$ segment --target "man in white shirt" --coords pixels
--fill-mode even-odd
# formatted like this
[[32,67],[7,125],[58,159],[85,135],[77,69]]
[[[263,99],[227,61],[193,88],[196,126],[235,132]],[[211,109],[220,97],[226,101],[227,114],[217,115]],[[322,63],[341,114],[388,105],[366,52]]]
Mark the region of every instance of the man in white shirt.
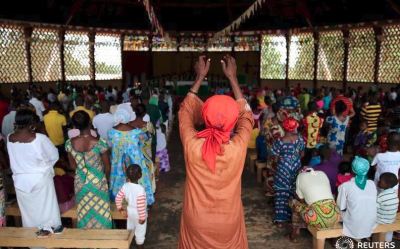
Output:
[[38,99],[37,98],[37,94],[34,92],[32,92],[32,96],[29,102],[35,109],[36,113],[40,120],[41,121],[43,121],[43,112],[46,110],[42,102]]
[[[388,142],[388,151],[384,153],[378,153],[375,157],[372,162],[372,166],[377,168],[376,169],[375,177],[374,180],[377,187],[379,180],[381,174],[388,172],[395,174],[398,178],[398,174],[400,167],[400,153],[399,149],[400,143],[400,136],[397,132],[393,132],[389,134],[387,142]],[[398,184],[393,188],[398,189]]]

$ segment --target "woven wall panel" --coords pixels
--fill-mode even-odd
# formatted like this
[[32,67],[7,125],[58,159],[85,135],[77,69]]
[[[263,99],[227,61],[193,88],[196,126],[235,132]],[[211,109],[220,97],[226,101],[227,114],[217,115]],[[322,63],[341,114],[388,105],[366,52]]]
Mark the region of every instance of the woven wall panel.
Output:
[[290,37],[289,66],[289,73],[288,78],[294,80],[313,80],[314,76],[314,39],[312,33],[301,33],[299,34],[295,34]]
[[338,30],[336,31],[319,32],[318,62],[317,80],[336,81],[343,81],[344,59],[344,42],[343,35],[342,31]]
[[87,32],[66,31],[65,36],[64,48],[65,64],[65,70],[66,80],[72,81],[75,80],[90,80],[90,69],[89,46],[89,37]]
[[29,78],[28,74],[27,57],[25,46],[25,40],[24,31],[22,27],[13,26],[7,25],[0,25],[0,83],[27,82],[28,82]]
[[382,31],[382,35],[381,48],[379,59],[379,68],[378,81],[384,83],[400,83],[400,25],[389,26],[383,27]]
[[61,62],[59,46],[60,46],[60,42],[57,30],[43,29],[38,28],[33,30],[31,40],[31,49],[32,71],[32,75],[33,81],[56,81],[61,80]]
[[370,28],[354,29],[349,31],[349,51],[348,58],[347,79],[348,81],[359,82],[373,82],[374,80],[375,56],[376,44],[374,31],[372,27]]
[[286,79],[286,61],[287,57],[286,46],[286,40],[285,36],[281,35],[265,35],[262,37],[261,54],[261,61],[260,78],[265,79]]
[[122,72],[121,51],[121,47],[120,36],[117,34],[96,34],[95,39],[95,61],[96,75],[95,73],[96,80],[122,79]]

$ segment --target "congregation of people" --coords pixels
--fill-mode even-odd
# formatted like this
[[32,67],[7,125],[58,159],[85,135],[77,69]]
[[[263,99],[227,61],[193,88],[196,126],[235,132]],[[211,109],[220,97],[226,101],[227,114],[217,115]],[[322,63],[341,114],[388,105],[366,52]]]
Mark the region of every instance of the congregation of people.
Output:
[[7,173],[0,176],[0,226],[6,226],[5,203],[10,201],[7,196],[10,181],[14,187],[23,227],[38,227],[38,237],[46,237],[53,233],[61,233],[64,228],[61,221],[60,214],[76,206],[77,220],[77,228],[96,229],[110,229],[114,227],[111,212],[112,203],[116,203],[117,208],[127,219],[127,228],[135,231],[136,244],[141,248],[145,240],[148,211],[155,202],[156,187],[159,175],[169,171],[170,167],[167,143],[173,120],[173,99],[166,89],[143,88],[139,83],[121,92],[111,86],[105,89],[91,86],[70,86],[64,89],[44,91],[40,86],[31,85],[26,92],[14,87],[11,91],[11,98],[0,97],[1,144],[0,155],[1,173],[11,169],[12,179]]
[[[373,85],[369,89],[357,88],[339,89],[322,87],[313,90],[301,88],[300,84],[286,91],[280,90],[259,89],[255,91],[248,91],[247,96],[252,110],[255,123],[248,149],[257,152],[257,160],[267,164],[263,172],[265,195],[269,198],[273,198],[274,222],[278,227],[288,227],[290,239],[295,242],[301,228],[312,226],[318,229],[327,229],[336,227],[339,222],[343,222],[343,235],[356,240],[369,239],[376,225],[395,223],[399,205],[398,191],[400,162],[400,120],[399,111],[400,106],[399,87],[393,88],[387,93]],[[386,233],[386,241],[392,241],[393,233]]]
[[[135,230],[136,245],[143,246],[145,239],[148,211],[156,201],[156,187],[159,174],[170,170],[167,142],[173,123],[173,97],[165,89],[152,89],[139,86],[129,87],[122,92],[111,86],[105,89],[88,86],[72,86],[68,89],[44,91],[41,87],[33,85],[25,92],[13,87],[10,100],[0,96],[1,145],[0,166],[4,169],[11,167],[13,184],[24,227],[38,227],[42,236],[63,231],[60,214],[77,205],[77,227],[91,229],[112,228],[111,203],[115,202],[118,210],[128,218],[127,228]],[[334,228],[339,222],[343,222],[343,235],[357,240],[369,238],[377,224],[389,224],[395,222],[399,204],[398,193],[400,158],[400,88],[394,88],[387,93],[377,87],[340,90],[335,88],[304,89],[299,86],[288,89],[271,90],[267,88],[241,89],[251,108],[254,124],[247,148],[256,152],[258,161],[265,162],[267,166],[263,173],[266,198],[273,199],[274,223],[279,227],[289,227],[290,239],[295,242],[300,230],[312,225],[318,229]],[[6,226],[5,211],[7,175],[0,176],[0,226]],[[213,90],[216,94],[234,95],[230,90]],[[387,241],[392,241],[392,234],[386,234]]]

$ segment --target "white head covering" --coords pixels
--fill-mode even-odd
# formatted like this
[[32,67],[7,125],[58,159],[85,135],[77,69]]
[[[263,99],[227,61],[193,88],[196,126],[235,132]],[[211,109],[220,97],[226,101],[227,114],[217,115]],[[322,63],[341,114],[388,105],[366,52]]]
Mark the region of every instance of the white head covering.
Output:
[[117,111],[113,114],[114,120],[114,126],[115,126],[122,123],[122,124],[126,124],[134,120],[134,118],[130,112],[123,108],[120,108],[116,110]]

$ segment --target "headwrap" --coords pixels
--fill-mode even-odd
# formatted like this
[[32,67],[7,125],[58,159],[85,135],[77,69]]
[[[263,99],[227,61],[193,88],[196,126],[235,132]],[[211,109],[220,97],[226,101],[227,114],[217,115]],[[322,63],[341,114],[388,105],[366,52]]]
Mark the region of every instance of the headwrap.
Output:
[[297,128],[298,128],[299,124],[296,119],[292,118],[293,117],[289,117],[284,120],[282,125],[283,127],[286,132],[296,132]]
[[197,138],[205,138],[205,141],[202,147],[202,157],[209,169],[215,174],[215,170],[216,156],[223,154],[222,144],[229,142],[230,138],[230,134],[234,127],[239,117],[239,107],[232,97],[221,95],[215,95],[206,101],[202,109],[202,116],[207,128],[197,134]]
[[367,174],[369,170],[370,166],[369,161],[361,157],[356,156],[352,163],[352,169],[355,174],[356,174],[355,178],[355,182],[358,187],[363,190],[364,190],[366,185],[367,179]]
[[122,123],[123,124],[127,124],[132,121],[134,120],[131,113],[125,109],[123,108],[118,108],[114,114],[113,113],[114,121],[114,126],[115,126]]

